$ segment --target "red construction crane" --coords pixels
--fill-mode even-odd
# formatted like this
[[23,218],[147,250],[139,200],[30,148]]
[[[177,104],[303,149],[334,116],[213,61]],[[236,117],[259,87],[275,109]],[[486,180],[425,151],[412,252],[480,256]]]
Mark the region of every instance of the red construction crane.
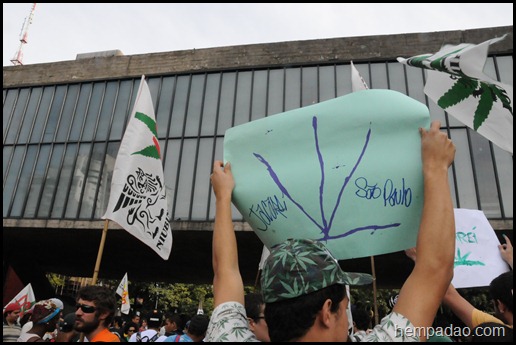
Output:
[[29,16],[25,18],[25,20],[23,24],[20,36],[20,45],[17,51],[11,61],[14,65],[23,65],[22,61],[23,57],[23,53],[22,51],[23,45],[27,43],[28,34],[28,30],[29,26],[32,22],[32,18],[33,18],[36,6],[36,3],[33,3]]

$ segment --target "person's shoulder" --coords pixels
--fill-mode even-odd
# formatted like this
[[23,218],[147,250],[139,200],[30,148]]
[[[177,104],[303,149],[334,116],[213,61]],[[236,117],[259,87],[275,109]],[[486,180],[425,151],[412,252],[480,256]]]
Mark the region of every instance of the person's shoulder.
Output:
[[120,338],[115,334],[111,332],[110,332],[108,328],[104,329],[95,336],[91,341],[92,342],[120,342]]

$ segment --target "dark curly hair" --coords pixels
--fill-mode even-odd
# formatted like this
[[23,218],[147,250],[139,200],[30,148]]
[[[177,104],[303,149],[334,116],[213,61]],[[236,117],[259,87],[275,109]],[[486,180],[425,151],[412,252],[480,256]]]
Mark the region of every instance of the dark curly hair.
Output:
[[294,298],[266,304],[265,313],[265,317],[268,327],[271,342],[295,341],[306,334],[313,325],[317,314],[321,309],[325,301],[328,299],[332,300],[331,312],[336,313],[339,309],[340,303],[346,296],[345,285],[335,284],[323,289],[304,295]]
[[76,302],[80,299],[87,301],[94,302],[94,304],[97,309],[96,313],[98,315],[105,312],[109,312],[108,317],[104,321],[104,326],[108,328],[112,321],[116,310],[116,301],[115,292],[108,288],[103,286],[99,286],[90,285],[81,288],[78,292],[76,298]]
[[491,299],[495,300],[499,300],[513,313],[513,297],[512,293],[513,285],[513,271],[509,271],[501,274],[490,282],[489,292]]

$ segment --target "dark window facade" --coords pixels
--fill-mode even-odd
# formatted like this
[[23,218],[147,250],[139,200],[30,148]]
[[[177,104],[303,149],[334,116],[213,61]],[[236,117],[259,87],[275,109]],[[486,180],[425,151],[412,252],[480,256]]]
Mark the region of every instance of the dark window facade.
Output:
[[[114,163],[140,79],[125,79],[3,89],[3,218],[99,220],[107,206]],[[262,69],[213,71],[204,73],[155,76],[148,78],[157,118],[171,219],[185,221],[213,221],[215,208],[209,180],[213,160],[222,158],[224,133],[228,128],[285,111],[324,101],[351,93],[351,68],[349,63]],[[455,207],[483,210],[489,219],[513,219],[513,156],[502,150],[443,111],[424,95],[426,72],[422,69],[406,67],[394,60],[354,63],[371,89],[395,89],[429,106],[432,120],[439,120],[458,148],[450,179]],[[513,84],[513,55],[489,57],[485,70],[490,76],[507,84]],[[234,220],[244,220],[234,207]]]

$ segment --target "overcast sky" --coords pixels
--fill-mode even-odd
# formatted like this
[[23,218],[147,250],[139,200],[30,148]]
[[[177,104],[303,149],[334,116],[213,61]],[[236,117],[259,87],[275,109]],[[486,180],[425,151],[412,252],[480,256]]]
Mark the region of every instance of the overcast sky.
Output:
[[[23,64],[43,63],[76,59],[76,54],[119,49],[126,55],[249,44],[327,38],[457,30],[513,25],[513,3],[457,4],[437,4],[433,3],[413,4],[204,4],[72,4],[38,3],[28,31],[28,43],[23,45]],[[13,66],[10,61],[18,50],[24,21],[29,18],[33,3],[3,3],[3,66]]]

